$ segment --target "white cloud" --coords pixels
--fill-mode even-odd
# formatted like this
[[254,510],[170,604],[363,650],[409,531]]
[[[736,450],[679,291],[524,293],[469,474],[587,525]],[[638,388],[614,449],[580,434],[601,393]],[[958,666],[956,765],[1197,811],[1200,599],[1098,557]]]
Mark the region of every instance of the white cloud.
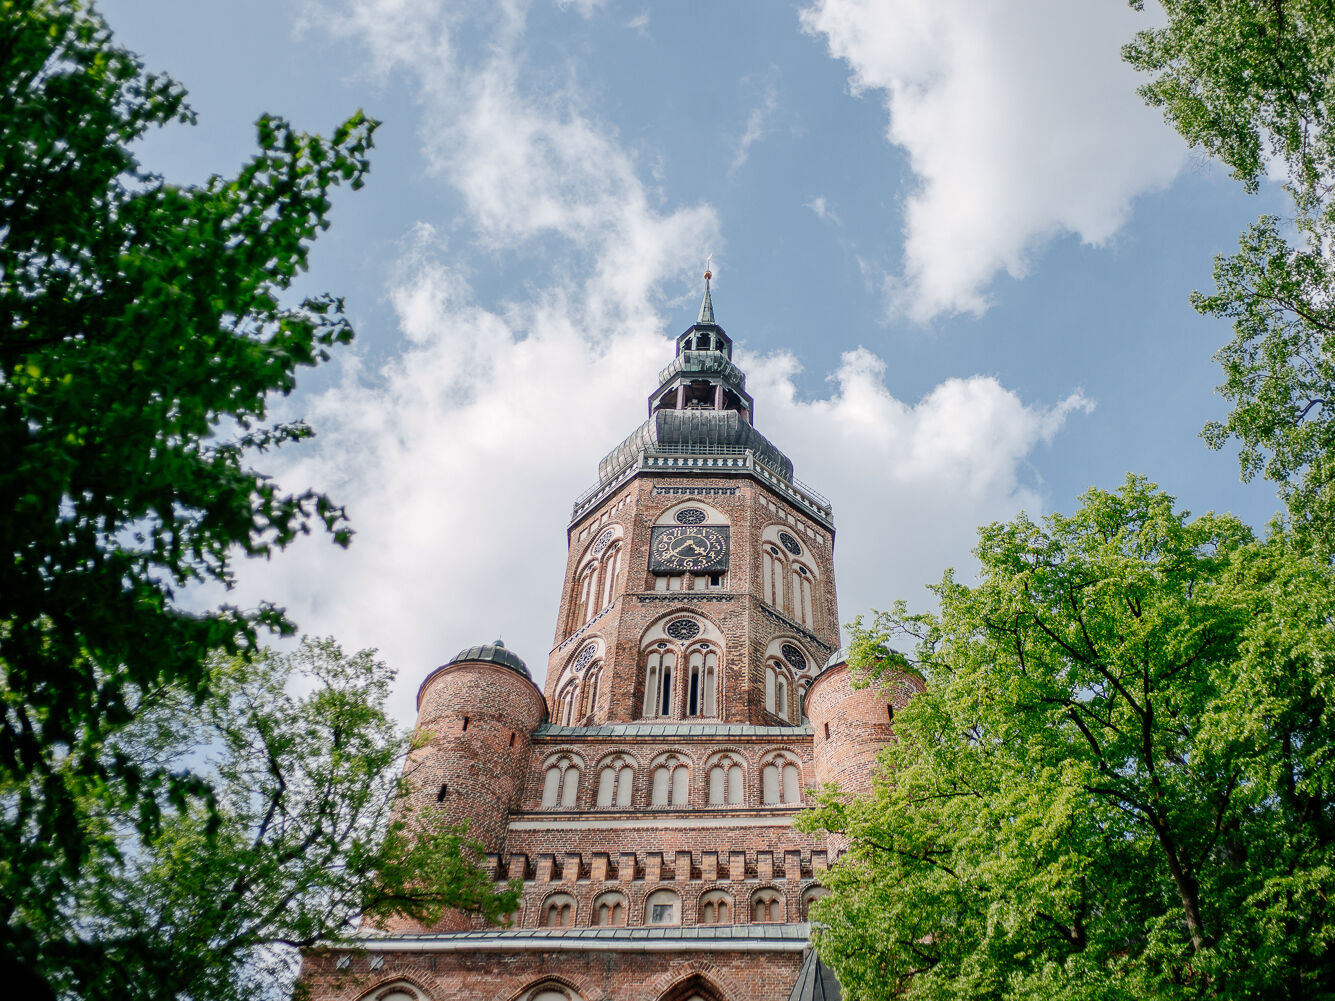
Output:
[[650,14],[647,8],[630,19],[626,23],[626,27],[634,31],[642,37],[649,37]]
[[730,170],[735,171],[744,165],[750,154],[751,147],[766,137],[769,131],[770,124],[778,105],[777,89],[772,80],[766,82],[760,100],[748,115],[747,124],[735,148]]
[[[312,538],[273,562],[245,567],[240,600],[265,596],[286,605],[305,632],[336,634],[346,647],[377,646],[401,674],[395,708],[411,720],[414,693],[425,672],[465,646],[503,636],[541,678],[554,632],[570,504],[595,478],[597,460],[644,418],[645,398],[672,349],[662,302],[721,240],[714,211],[703,204],[658,210],[616,135],[584,108],[579,93],[551,94],[528,82],[521,59],[523,10],[512,6],[487,23],[489,45],[455,46],[454,34],[479,28],[418,0],[362,0],[349,6],[342,30],[361,31],[373,69],[395,82],[405,73],[422,109],[423,150],[433,170],[462,196],[468,228],[451,228],[448,248],[428,220],[411,233],[387,297],[403,341],[398,354],[372,368],[361,354],[344,359],[340,385],[299,402],[320,438],[275,460],[281,483],[324,489],[346,506],[358,534],[347,552]],[[1040,504],[1026,471],[1027,457],[1084,403],[1077,395],[1050,409],[1026,404],[991,378],[948,380],[914,405],[894,399],[884,384],[884,363],[861,348],[844,356],[825,399],[801,400],[790,355],[742,355],[758,405],[760,429],[794,457],[800,475],[834,498],[840,531],[839,565],[843,616],[920,591],[946,564],[966,559],[976,524]],[[521,276],[527,283],[510,301],[485,303],[469,279],[477,249],[548,247],[554,241],[564,250]],[[715,300],[733,335],[745,338],[746,317],[728,318],[724,275]]]
[[841,224],[841,220],[835,210],[829,206],[827,198],[823,195],[814,197],[810,202],[804,203],[804,207],[811,209],[816,216],[823,221],[831,222],[837,225]]
[[831,55],[849,64],[853,90],[880,92],[889,113],[888,139],[904,150],[918,184],[905,200],[903,272],[886,282],[894,307],[921,321],[943,314],[985,311],[989,286],[999,272],[1024,277],[1034,254],[1055,237],[1072,233],[1091,245],[1103,245],[1123,226],[1136,196],[1168,185],[1185,161],[1185,147],[1135,93],[1138,78],[1120,59],[1119,48],[1144,21],[1124,4],[1102,0],[1033,0],[1017,4],[982,4],[968,0],[819,0],[801,13],[804,28],[825,38]]

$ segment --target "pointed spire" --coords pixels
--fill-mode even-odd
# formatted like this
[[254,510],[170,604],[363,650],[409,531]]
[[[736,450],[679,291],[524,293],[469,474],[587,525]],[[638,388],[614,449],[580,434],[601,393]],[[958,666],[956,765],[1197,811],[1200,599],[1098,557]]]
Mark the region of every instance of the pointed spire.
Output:
[[716,324],[710,290],[710,281],[713,273],[707,269],[703,275],[706,285],[696,324]]

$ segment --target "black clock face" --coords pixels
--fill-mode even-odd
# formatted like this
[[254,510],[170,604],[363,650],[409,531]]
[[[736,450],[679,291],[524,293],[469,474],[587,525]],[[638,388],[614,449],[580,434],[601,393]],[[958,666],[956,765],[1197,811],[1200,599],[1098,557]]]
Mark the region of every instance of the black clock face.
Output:
[[650,570],[654,572],[667,573],[687,571],[698,572],[714,572],[726,570],[729,556],[729,529],[725,527],[693,526],[654,527],[651,539]]

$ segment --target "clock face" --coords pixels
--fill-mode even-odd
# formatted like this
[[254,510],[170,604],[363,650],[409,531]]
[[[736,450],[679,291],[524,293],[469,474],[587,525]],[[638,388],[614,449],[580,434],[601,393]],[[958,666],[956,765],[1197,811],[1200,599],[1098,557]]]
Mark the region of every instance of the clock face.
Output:
[[686,571],[699,572],[719,572],[727,569],[729,552],[729,528],[691,525],[656,527],[652,530],[650,562],[650,572],[669,573]]

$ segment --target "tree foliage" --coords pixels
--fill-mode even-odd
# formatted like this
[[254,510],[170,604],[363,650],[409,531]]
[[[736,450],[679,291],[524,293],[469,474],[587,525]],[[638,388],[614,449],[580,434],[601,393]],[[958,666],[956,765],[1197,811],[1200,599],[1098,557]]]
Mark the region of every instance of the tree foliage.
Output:
[[1269,177],[1282,176],[1294,212],[1289,220],[1265,216],[1242,235],[1238,254],[1215,258],[1213,295],[1193,294],[1192,303],[1200,313],[1231,320],[1235,337],[1217,356],[1226,377],[1219,390],[1235,407],[1224,421],[1208,423],[1203,436],[1216,449],[1233,439],[1241,444],[1241,472],[1245,480],[1259,473],[1277,482],[1298,531],[1324,551],[1335,554],[1335,365],[1335,264],[1330,257],[1335,233],[1335,123],[1330,116],[1335,94],[1335,8],[1326,0],[1161,0],[1167,24],[1140,32],[1123,54],[1133,66],[1154,76],[1140,91],[1190,143],[1222,161],[1250,192]]
[[64,996],[92,999],[243,999],[290,996],[299,948],[349,940],[359,923],[405,915],[431,924],[449,907],[466,908],[498,921],[515,909],[517,891],[500,891],[478,865],[482,849],[432,812],[410,812],[408,792],[413,772],[401,774],[410,743],[385,710],[392,674],[369,650],[346,656],[332,640],[307,641],[287,656],[265,651],[252,660],[217,656],[210,662],[213,696],[200,707],[181,689],[170,689],[153,699],[113,742],[118,753],[165,768],[190,768],[208,779],[217,796],[217,814],[197,806],[168,815],[148,839],[110,815],[96,817],[120,850],[97,854],[73,886],[75,904],[41,944],[42,974]]
[[112,738],[168,686],[200,702],[212,688],[209,651],[253,652],[262,631],[292,629],[278,608],[183,610],[180,591],[208,581],[228,585],[235,556],[268,556],[317,525],[345,543],[349,534],[341,509],[321,494],[286,492],[249,466],[253,453],[308,436],[305,425],[268,422],[269,396],[291,392],[298,369],[326,360],[328,350],[353,336],[338,299],[319,295],[294,303],[284,293],[306,265],[311,240],[327,223],[332,188],[361,185],[376,124],[357,113],[326,139],[301,133],[270,115],[257,122],[258,150],[234,178],[214,177],[196,188],[172,185],[140,168],[133,146],[151,128],[194,120],[181,88],[114,43],[101,17],[81,0],[0,0],[0,456],[0,854],[0,962],[34,966],[47,925],[59,920],[87,866],[117,845],[115,833],[92,822],[98,816],[129,817],[144,837],[155,837],[163,807],[182,809],[209,789],[191,770],[140,763]]
[[853,662],[878,674],[912,669],[926,678],[927,689],[896,716],[897,742],[886,749],[873,796],[849,799],[830,789],[803,825],[849,838],[850,852],[829,874],[833,892],[817,907],[818,945],[851,999],[1319,998],[1334,993],[1335,884],[1335,583],[1330,567],[1279,536],[1260,542],[1232,516],[1190,518],[1150,483],[1131,477],[1115,494],[1092,489],[1075,515],[994,524],[979,531],[980,583],[966,587],[948,573],[936,588],[940,614],[910,614],[902,603],[855,632]]

